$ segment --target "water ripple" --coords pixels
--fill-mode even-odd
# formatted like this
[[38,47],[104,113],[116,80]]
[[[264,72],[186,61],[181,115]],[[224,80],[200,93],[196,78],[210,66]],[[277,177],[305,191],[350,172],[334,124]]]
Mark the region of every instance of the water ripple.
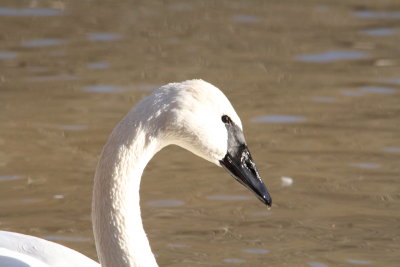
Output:
[[307,264],[312,267],[328,267],[328,265],[324,264],[325,263],[315,262],[308,262]]
[[355,16],[359,18],[368,19],[400,19],[400,12],[392,11],[379,11],[363,10],[359,10],[354,12]]
[[282,115],[265,115],[267,116],[256,117],[251,120],[252,122],[263,123],[293,123],[302,122],[306,121],[306,118],[302,116]]
[[120,39],[123,37],[119,34],[111,33],[91,33],[87,35],[87,37],[88,39],[94,41],[115,41]]
[[156,200],[154,201],[150,201],[145,203],[150,206],[167,207],[176,207],[185,205],[185,202],[180,200]]
[[265,254],[269,253],[269,250],[263,249],[245,249],[242,251],[247,253],[254,254]]
[[366,53],[357,51],[349,51],[335,50],[331,50],[333,51],[328,51],[323,53],[309,54],[303,54],[296,57],[296,59],[303,62],[324,63],[329,62],[333,62],[342,60],[361,59],[369,57]]
[[17,55],[15,52],[4,51],[0,51],[0,60],[2,60],[15,59]]
[[22,179],[22,176],[16,175],[9,175],[11,176],[5,175],[7,176],[0,176],[0,182],[12,181],[20,179]]
[[16,17],[29,16],[56,16],[62,14],[63,11],[58,9],[46,8],[23,8],[19,9],[15,8],[10,8],[0,7],[0,16],[12,16]]
[[383,36],[388,36],[393,35],[397,32],[396,31],[395,29],[387,28],[376,28],[372,29],[368,29],[361,31],[362,34],[370,36],[378,36],[376,37]]
[[27,41],[22,42],[21,46],[26,47],[41,47],[56,46],[61,44],[64,43],[64,40],[56,38],[49,38],[45,39],[38,39]]

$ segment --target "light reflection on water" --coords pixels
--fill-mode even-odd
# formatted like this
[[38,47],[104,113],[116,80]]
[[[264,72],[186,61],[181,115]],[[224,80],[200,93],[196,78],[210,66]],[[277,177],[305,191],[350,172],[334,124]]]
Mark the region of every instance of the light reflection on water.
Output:
[[353,264],[361,264],[359,265],[371,264],[372,262],[367,260],[351,259],[347,259],[346,261]]
[[313,99],[315,102],[328,103],[333,103],[337,101],[337,99],[333,97],[321,96],[315,96],[317,97],[313,97]]
[[17,53],[13,52],[5,51],[0,51],[0,60],[4,60],[15,59],[17,57]]
[[339,61],[344,60],[363,59],[368,57],[368,56],[365,52],[355,51],[349,51],[333,50],[326,52],[322,53],[310,54],[303,54],[296,57],[298,61],[306,62],[321,63],[325,63]]
[[367,163],[362,162],[358,163],[351,163],[348,165],[360,168],[369,169],[376,169],[381,167],[381,164],[375,163]]
[[88,92],[103,93],[114,93],[123,92],[129,90],[129,88],[125,87],[110,85],[91,85],[93,86],[88,86],[84,87],[84,91]]
[[232,264],[240,263],[244,263],[245,261],[244,259],[236,258],[227,258],[223,260],[224,262],[229,263],[234,263]]
[[371,86],[365,86],[360,89],[363,92],[369,93],[386,94],[392,94],[396,92],[396,90],[392,88],[387,87]]
[[400,19],[400,12],[396,11],[381,11],[363,10],[359,10],[354,12],[355,16],[359,18],[368,19]]
[[269,250],[265,249],[245,249],[242,251],[250,254],[265,254],[269,253]]
[[328,267],[328,265],[323,263],[313,261],[311,262],[306,263],[311,267]]
[[101,69],[107,69],[109,67],[109,63],[105,62],[91,62],[93,63],[88,63],[87,66],[88,69],[98,70]]
[[115,41],[120,39],[123,37],[119,34],[111,33],[91,33],[87,35],[87,38],[92,41],[106,41],[104,42],[111,41]]
[[392,153],[400,153],[400,147],[387,147],[383,148],[384,153],[385,152]]
[[45,39],[36,39],[27,41],[23,41],[21,44],[22,47],[42,47],[55,46],[60,45],[64,43],[64,40],[57,38],[49,38]]
[[44,17],[51,16],[55,16],[63,14],[62,10],[49,8],[12,8],[0,7],[0,16],[12,16],[16,17],[35,16],[46,16]]
[[258,117],[252,119],[251,121],[253,122],[260,123],[295,123],[302,122],[306,121],[306,118],[302,116],[282,115],[268,115],[264,116]]
[[356,97],[361,96],[368,94],[394,94],[398,91],[396,89],[388,87],[378,86],[365,86],[358,89],[356,89],[342,90],[341,93],[346,96]]
[[235,15],[233,18],[234,21],[240,23],[255,23],[260,21],[261,19],[260,17],[252,15]]
[[0,182],[4,182],[18,180],[23,178],[23,176],[15,175],[12,175],[8,176],[0,176]]
[[387,28],[375,28],[371,29],[368,29],[361,31],[362,34],[370,36],[378,36],[376,37],[384,36],[388,36],[393,35],[397,32],[396,31],[395,29]]

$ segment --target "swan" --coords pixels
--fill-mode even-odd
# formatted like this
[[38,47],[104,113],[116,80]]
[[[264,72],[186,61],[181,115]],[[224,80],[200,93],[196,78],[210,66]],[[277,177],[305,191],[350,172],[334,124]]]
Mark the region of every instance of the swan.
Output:
[[[149,267],[157,265],[142,224],[139,201],[139,189],[142,174],[146,165],[155,154],[163,148],[172,144],[178,145],[211,162],[226,169],[235,179],[250,190],[266,205],[270,208],[272,201],[265,185],[260,177],[245,141],[240,120],[230,102],[220,90],[211,84],[200,79],[168,84],[155,90],[134,107],[129,112],[113,130],[101,154],[95,173],[92,206],[92,219],[96,249],[101,266],[140,266]],[[37,267],[52,266],[100,266],[98,263],[78,252],[58,244],[39,238],[11,232],[0,231],[0,266],[33,266]]]

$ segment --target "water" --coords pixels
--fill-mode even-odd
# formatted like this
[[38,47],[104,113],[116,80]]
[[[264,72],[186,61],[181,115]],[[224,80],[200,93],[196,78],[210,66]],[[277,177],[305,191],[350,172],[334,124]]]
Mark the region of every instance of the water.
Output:
[[6,60],[15,59],[17,56],[18,55],[14,52],[4,51],[0,51],[0,60]]
[[368,29],[361,31],[362,34],[370,36],[374,36],[379,37],[388,36],[396,34],[396,30],[395,29],[387,28],[371,28],[373,29]]
[[122,37],[121,35],[113,33],[91,33],[87,35],[87,38],[92,41],[115,41],[121,39]]
[[160,85],[190,78],[202,78],[220,87],[226,94],[241,117],[249,148],[275,203],[269,211],[248,191],[223,170],[179,148],[169,147],[161,151],[145,170],[141,190],[143,223],[160,266],[266,266],[383,266],[396,267],[399,261],[400,157],[400,69],[398,0],[372,1],[338,0],[333,4],[326,1],[222,1],[154,1],[144,2],[119,1],[117,5],[101,1],[70,1],[63,6],[62,1],[8,1],[0,9],[0,228],[48,238],[96,258],[90,216],[93,175],[99,154],[112,129],[133,105]]
[[90,92],[103,93],[115,93],[124,91],[129,90],[125,87],[110,85],[91,85],[93,86],[88,86],[84,87],[84,91]]
[[305,62],[322,63],[333,62],[345,60],[350,60],[367,58],[367,54],[365,52],[355,51],[347,51],[335,50],[333,51],[329,51],[321,53],[311,54],[304,54],[297,56],[297,60]]
[[306,118],[302,116],[282,115],[267,115],[265,116],[257,117],[252,119],[253,122],[260,123],[291,123],[302,122],[306,121]]
[[23,41],[21,45],[23,47],[33,47],[31,48],[40,47],[44,47],[57,46],[62,44],[63,42],[64,44],[64,40],[56,38],[50,38],[46,39],[36,39],[27,41]]
[[41,17],[42,16],[47,17],[60,15],[62,14],[62,10],[50,8],[14,8],[0,7],[0,16],[9,17],[33,17],[37,16]]

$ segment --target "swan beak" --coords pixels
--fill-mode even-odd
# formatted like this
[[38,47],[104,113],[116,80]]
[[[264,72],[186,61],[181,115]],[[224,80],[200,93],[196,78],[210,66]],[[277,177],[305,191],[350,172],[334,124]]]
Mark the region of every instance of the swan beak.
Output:
[[265,204],[270,208],[272,204],[272,200],[268,191],[258,172],[255,164],[248,149],[246,144],[243,144],[234,148],[235,152],[231,150],[232,153],[228,152],[220,163],[236,180],[250,190]]

